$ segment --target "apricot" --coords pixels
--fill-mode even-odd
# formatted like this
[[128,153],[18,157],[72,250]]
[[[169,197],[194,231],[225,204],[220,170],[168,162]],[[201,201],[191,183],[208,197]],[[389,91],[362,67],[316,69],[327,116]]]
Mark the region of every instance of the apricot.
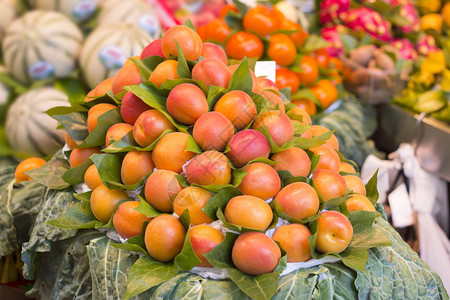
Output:
[[128,133],[133,131],[133,126],[129,124],[125,123],[117,123],[115,124],[109,128],[106,134],[105,143],[106,147],[107,147],[114,142],[118,141],[128,134]]
[[237,169],[242,167],[252,160],[260,157],[264,158],[268,158],[271,150],[269,141],[267,139],[263,134],[256,130],[250,129],[246,129],[237,133],[230,139],[229,144],[230,150],[226,154],[232,163]]
[[214,58],[205,58],[197,63],[192,70],[192,78],[195,80],[204,82],[209,89],[210,85],[227,88],[231,77],[231,73],[228,68],[227,65],[218,59]]
[[278,108],[278,110],[284,113],[285,111],[285,106],[280,96],[275,93],[271,91],[264,91],[260,93],[261,96],[271,103],[272,103],[271,108],[271,109],[275,109],[276,105]]
[[123,66],[127,66],[131,64],[135,64],[133,60],[140,60],[140,56],[132,56],[128,58],[125,62]]
[[[259,91],[259,84],[258,79],[255,74],[254,71],[249,68],[249,71],[252,78],[252,92],[254,93],[258,93]],[[229,71],[230,70],[232,76],[236,70],[239,66],[239,64],[235,64],[233,65],[228,66]]]
[[310,115],[314,115],[317,111],[317,107],[313,100],[304,98],[300,98],[298,99],[294,99],[292,100],[292,104],[296,105],[298,107],[303,109]]
[[226,65],[228,64],[228,60],[225,51],[219,46],[213,43],[205,42],[203,45],[201,56],[204,58],[214,58],[219,60],[225,64]]
[[318,219],[317,226],[316,249],[321,252],[324,253],[332,252],[339,253],[346,249],[352,238],[353,234],[353,228],[349,220],[342,213],[335,211],[325,211],[320,214],[322,216]]
[[277,228],[274,233],[272,239],[277,242],[279,242],[282,249],[286,251],[287,255],[287,262],[303,262],[308,261],[311,257],[310,248],[310,244],[308,238],[312,234],[309,230],[305,225],[299,224],[289,224],[287,225],[283,225]]
[[356,173],[356,171],[354,167],[350,164],[346,162],[341,162],[340,166],[340,170],[339,170],[340,172],[351,173]]
[[222,113],[234,126],[238,131],[243,129],[256,117],[257,113],[256,106],[252,99],[249,95],[242,91],[236,90],[227,93],[220,98],[215,104],[214,111]]
[[327,169],[335,172],[339,172],[340,168],[340,160],[339,156],[335,150],[329,145],[328,144],[324,144],[317,147],[308,149],[314,153],[314,155],[318,156],[320,155],[319,161],[317,167],[317,169]]
[[157,170],[150,175],[146,183],[145,188],[145,197],[146,201],[156,209],[162,212],[172,213],[173,209],[172,199],[174,199],[175,195],[179,193],[183,188],[178,181],[176,177],[177,173],[167,170]]
[[167,30],[167,31],[162,38],[161,45],[162,51],[165,57],[169,57],[171,55],[178,57],[178,52],[176,43],[177,41],[183,53],[186,60],[194,61],[198,60],[202,52],[202,41],[199,35],[193,30],[185,26],[180,25],[176,25]]
[[127,153],[124,158],[122,162],[121,171],[121,179],[124,185],[131,185],[135,184],[140,181],[143,177],[154,170],[154,164],[153,164],[151,152],[142,152],[134,150]]
[[160,39],[156,39],[146,46],[141,53],[140,58],[141,59],[143,59],[152,56],[160,56],[164,58],[166,58],[163,53],[162,50],[161,43],[162,45],[162,40]]
[[360,194],[365,196],[366,195],[366,191],[365,186],[361,179],[357,176],[353,175],[344,175],[343,177],[346,183],[347,188],[355,194]]
[[86,171],[84,177],[85,182],[89,189],[93,190],[97,188],[98,186],[102,185],[102,182],[96,166],[94,165],[96,164],[92,164]]
[[199,225],[191,228],[190,233],[191,244],[195,254],[201,261],[197,266],[200,267],[213,267],[207,260],[203,255],[208,253],[216,246],[221,243],[224,239],[224,234],[215,228],[208,225]]
[[244,195],[249,195],[253,196],[258,197],[264,200],[267,200],[275,196],[280,190],[281,186],[281,182],[277,172],[271,166],[264,163],[257,162],[249,164],[242,169],[247,173],[242,180],[238,188]]
[[252,126],[253,129],[257,129],[263,126],[267,127],[272,138],[275,143],[280,146],[292,140],[294,136],[294,128],[292,123],[288,116],[284,113],[278,110],[272,110],[265,112],[256,118]]
[[274,199],[281,205],[284,213],[296,219],[301,220],[316,214],[319,208],[320,202],[318,195],[314,188],[308,184],[303,182],[296,182],[288,185],[283,188]]
[[270,238],[264,234],[259,232],[246,232],[239,235],[232,249],[232,260],[237,269],[241,270],[243,272],[254,276],[263,274],[273,272],[277,266],[281,257],[281,251],[276,243]]
[[161,138],[156,145],[152,153],[152,159],[157,169],[163,169],[172,171],[178,173],[182,172],[182,166],[196,155],[195,152],[185,151],[187,144],[189,134],[178,132],[174,132],[166,135]]
[[90,133],[96,128],[98,120],[99,117],[103,114],[110,110],[118,108],[117,107],[117,106],[110,104],[104,103],[100,103],[90,108],[88,112],[87,124],[89,133]]
[[299,176],[307,177],[309,175],[311,167],[311,162],[307,153],[303,150],[299,148],[293,147],[275,154],[270,158],[277,163],[272,167],[277,171],[286,170],[290,172],[292,176],[296,177]]
[[93,100],[98,97],[105,95],[106,93],[112,89],[112,84],[114,80],[114,77],[110,78],[108,78],[99,83],[96,87],[89,92],[85,98],[85,102],[88,102]]
[[225,207],[224,215],[227,221],[232,224],[256,230],[264,231],[268,228],[272,221],[273,215],[271,208],[263,199],[254,196],[244,195],[233,197]]
[[179,77],[177,71],[178,62],[173,60],[167,60],[162,62],[155,68],[150,77],[149,80],[159,87],[167,80],[170,80],[179,79]]
[[19,163],[16,168],[15,171],[15,177],[16,183],[19,183],[24,181],[28,181],[32,180],[30,177],[25,174],[25,172],[42,167],[46,164],[46,161],[40,158],[35,157],[31,157],[31,158],[26,159]]
[[184,242],[186,232],[182,224],[175,218],[173,216],[164,214],[156,217],[150,221],[145,232],[145,245],[151,257],[156,260],[162,262],[167,262],[172,260],[181,252]]
[[[311,125],[312,121],[310,115],[303,109],[298,107],[294,107],[288,112],[288,116],[292,119],[290,120],[294,120],[304,125]],[[301,115],[301,117],[302,121],[298,120]],[[308,138],[312,138],[312,134],[311,136]]]
[[191,221],[191,225],[196,225],[204,223],[209,223],[213,221],[206,214],[201,208],[205,207],[208,201],[213,195],[212,193],[204,189],[197,187],[190,186],[181,190],[174,199],[173,202],[174,211],[177,215],[181,215],[186,209],[188,209]]
[[375,212],[376,210],[374,206],[371,202],[366,196],[359,194],[353,194],[346,202],[345,201],[348,212],[363,210],[361,211],[368,211]]
[[315,186],[319,194],[324,202],[325,202],[333,198],[341,197],[345,195],[347,186],[343,176],[339,175],[339,173],[330,170],[322,169],[318,169],[313,172],[312,177]]
[[129,198],[124,190],[116,189],[111,190],[102,184],[93,190],[91,195],[90,202],[91,208],[94,215],[99,221],[103,223],[107,223],[110,219],[118,202]]
[[257,78],[259,87],[259,92],[262,92],[266,90],[276,91],[280,97],[279,89],[276,83],[269,79],[265,77],[259,77]]
[[184,124],[189,125],[193,125],[197,120],[200,116],[208,112],[209,108],[206,97],[202,90],[197,86],[193,84],[188,83],[184,83],[176,86],[171,91],[168,96],[166,104],[167,105],[167,109],[171,116],[177,121]]
[[148,222],[152,219],[137,211],[136,209],[139,205],[139,201],[127,201],[120,204],[117,209],[113,217],[113,224],[115,229],[119,234],[123,238],[128,239],[132,237],[136,236],[142,233],[143,227],[144,222]]
[[[317,137],[321,135],[330,131],[328,128],[318,125],[314,125],[309,128],[306,131],[310,132],[312,137]],[[337,151],[339,151],[339,143],[335,135],[333,133],[330,138],[326,140],[326,143],[331,146],[331,147]]]
[[121,115],[124,121],[130,125],[134,125],[139,116],[144,112],[148,110],[153,109],[145,103],[139,98],[131,92],[127,92],[124,96],[122,100],[121,111]]
[[114,95],[115,95],[123,91],[123,87],[130,85],[136,85],[142,83],[142,79],[137,66],[133,63],[132,64],[124,65],[117,73],[114,77],[114,79],[112,85],[112,91]]
[[227,144],[229,140],[233,137],[234,133],[234,127],[232,123],[222,114],[218,112],[212,111],[204,114],[195,122],[193,130],[193,137],[196,142],[204,151],[211,150],[224,151]]
[[101,150],[100,149],[96,147],[91,147],[93,148],[83,148],[73,149],[69,157],[69,161],[71,169],[72,168],[74,168],[80,165],[90,158],[93,154],[100,154]]
[[152,144],[167,129],[176,130],[176,128],[167,118],[164,114],[157,110],[149,110],[144,112],[139,116],[134,124],[133,131],[133,135],[136,142],[142,147],[146,147]]
[[65,137],[65,141],[67,145],[71,150],[77,147],[78,145],[70,136],[68,132],[66,132]]
[[229,184],[231,180],[231,169],[229,165],[226,156],[222,153],[215,151],[207,151],[194,157],[188,164],[185,169],[186,177],[189,183],[193,183],[201,185],[222,185]]

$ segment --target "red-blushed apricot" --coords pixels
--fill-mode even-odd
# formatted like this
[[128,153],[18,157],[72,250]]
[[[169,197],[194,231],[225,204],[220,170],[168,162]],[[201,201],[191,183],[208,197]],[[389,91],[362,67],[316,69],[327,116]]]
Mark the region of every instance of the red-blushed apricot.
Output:
[[268,158],[271,150],[269,141],[267,139],[263,134],[256,130],[250,129],[246,129],[237,133],[231,138],[229,142],[230,150],[226,154],[232,163],[237,169],[242,167],[252,160],[260,157],[264,158]]
[[187,83],[182,84],[178,85],[172,89],[168,96],[166,104],[167,105],[167,109],[171,116],[177,121],[184,124],[189,125],[193,125],[197,120],[200,116],[208,112],[209,108],[206,97],[202,90],[197,86],[193,84]]
[[167,262],[172,260],[181,252],[184,242],[186,232],[182,224],[175,218],[173,216],[164,214],[156,217],[150,221],[145,232],[145,245],[151,257],[156,260],[162,262]]
[[275,199],[281,206],[284,212],[288,215],[299,220],[303,219],[316,214],[319,208],[320,202],[318,195],[314,188],[308,184],[303,182],[296,182],[288,185],[283,188],[277,195]]
[[191,244],[195,254],[201,261],[197,266],[200,267],[213,267],[207,260],[204,255],[211,251],[214,247],[221,243],[224,239],[224,234],[215,228],[208,225],[199,225],[191,228],[190,233]]
[[152,219],[144,215],[136,210],[139,205],[139,201],[127,201],[120,204],[114,214],[113,219],[113,224],[115,229],[119,234],[123,238],[129,239],[142,233],[143,227],[144,222],[148,222]]
[[154,149],[152,153],[152,158],[155,165],[157,169],[163,169],[172,171],[178,173],[182,172],[182,166],[196,155],[195,152],[185,151],[187,144],[189,134],[178,132],[174,132],[165,135],[159,140]]
[[[310,132],[312,137],[316,137],[331,131],[327,128],[319,125],[314,125],[309,128],[306,131]],[[330,138],[326,140],[326,143],[331,146],[331,147],[337,151],[339,151],[339,143],[335,135],[333,133]]]
[[142,152],[134,150],[127,153],[124,158],[122,162],[121,171],[121,179],[124,185],[131,185],[135,184],[141,180],[146,175],[154,170],[154,166],[151,155],[151,152]]
[[149,110],[142,113],[138,118],[134,124],[133,131],[133,135],[136,142],[142,147],[146,147],[152,144],[165,130],[170,129],[175,131],[176,127],[170,122],[164,114],[159,111],[155,110]]
[[149,80],[159,87],[167,80],[170,80],[179,79],[179,77],[177,73],[177,70],[178,62],[173,60],[168,60],[161,62],[154,70],[150,76]]
[[16,183],[19,183],[24,181],[28,181],[32,180],[30,177],[25,174],[25,172],[42,167],[46,164],[46,161],[40,158],[35,157],[31,157],[24,160],[18,164],[15,170],[15,177]]
[[134,65],[135,65],[135,62],[132,60],[140,60],[140,56],[132,56],[128,58],[125,62],[123,66]]
[[188,164],[185,168],[185,172],[188,182],[192,184],[194,183],[200,185],[223,185],[227,184],[231,182],[231,169],[229,165],[226,157],[223,153],[215,151],[206,151],[194,157]]
[[330,146],[328,144],[324,144],[317,147],[308,149],[314,153],[314,155],[318,156],[320,155],[319,161],[317,167],[317,169],[327,169],[335,172],[339,172],[340,168],[340,160],[339,156],[335,150]]
[[236,196],[230,200],[225,208],[224,215],[226,219],[229,223],[248,228],[263,231],[267,229],[271,223],[273,218],[273,214],[269,205],[262,199],[257,197],[246,195]]
[[96,164],[92,164],[86,171],[84,177],[85,182],[89,189],[93,190],[97,188],[98,186],[102,185],[102,182],[96,166],[94,165]]
[[204,114],[195,122],[193,130],[193,137],[196,142],[204,151],[211,150],[224,151],[227,144],[229,140],[233,137],[234,133],[234,127],[232,123],[222,114],[218,112],[212,111]]
[[85,98],[85,102],[88,102],[94,100],[96,98],[95,93],[95,89],[92,89],[92,90],[88,92]]
[[346,183],[347,188],[355,194],[360,194],[365,196],[366,195],[366,191],[365,186],[361,179],[357,176],[353,175],[344,175],[343,177]]
[[257,130],[259,128],[263,126],[267,127],[272,138],[275,143],[280,146],[292,140],[294,136],[294,128],[292,123],[288,116],[284,113],[278,110],[272,110],[265,112],[255,119],[252,128]]
[[117,107],[117,106],[110,104],[104,103],[100,103],[90,108],[88,112],[87,124],[89,133],[90,133],[96,128],[98,120],[99,117],[103,114],[110,110],[118,108]]
[[276,83],[269,79],[265,77],[259,77],[257,78],[259,87],[259,92],[262,92],[266,90],[269,90],[278,92],[279,97],[280,96],[279,89]]
[[207,43],[203,43],[203,46],[201,56],[204,58],[215,58],[227,65],[228,63],[227,57],[225,51],[219,46],[213,43],[211,43],[205,42]]
[[[312,121],[310,115],[303,109],[298,107],[294,107],[288,112],[288,116],[289,116],[291,120],[298,122],[301,124],[306,125],[311,125]],[[311,137],[309,138],[312,138],[312,134]],[[300,120],[301,118],[301,122]]]
[[[258,93],[259,91],[259,84],[258,79],[255,74],[254,71],[249,68],[249,71],[252,78],[252,92],[254,93]],[[229,71],[230,70],[232,76],[236,70],[239,66],[239,64],[235,64],[228,66]]]
[[246,232],[239,235],[232,249],[232,260],[237,269],[241,270],[243,272],[254,276],[263,274],[273,272],[277,266],[281,257],[281,251],[277,244],[270,238],[264,234],[259,232]]
[[144,112],[148,110],[153,109],[131,92],[127,92],[124,96],[122,100],[121,111],[121,115],[124,121],[129,124],[134,125],[139,116]]
[[244,195],[249,195],[253,196],[258,197],[264,200],[267,200],[275,196],[280,190],[281,186],[281,182],[277,172],[269,165],[259,162],[255,162],[250,164],[242,169],[247,173],[242,180],[238,188]]
[[260,93],[261,96],[271,103],[272,103],[271,108],[271,109],[275,109],[277,106],[277,109],[284,113],[285,111],[285,106],[280,96],[279,96],[275,93],[271,91],[264,91]]
[[202,60],[195,65],[192,70],[192,79],[199,81],[203,81],[209,89],[210,85],[222,87],[227,89],[231,77],[231,73],[228,68],[223,62],[218,59],[214,58],[207,58]]
[[164,58],[166,58],[163,53],[162,50],[161,43],[162,45],[162,40],[160,39],[156,39],[146,46],[141,53],[140,58],[141,59],[143,59],[152,56],[160,56]]
[[116,189],[112,190],[108,189],[105,185],[102,184],[92,191],[90,200],[90,204],[92,211],[94,215],[99,221],[103,223],[107,223],[110,219],[118,202],[129,198],[124,190]]
[[340,170],[339,170],[340,172],[351,173],[356,173],[356,171],[354,167],[350,164],[346,162],[341,162],[340,166]]
[[364,211],[369,211],[374,212],[376,211],[374,206],[371,202],[366,196],[359,194],[353,194],[350,198],[345,201],[348,212],[357,211],[361,210]]
[[252,99],[249,95],[242,91],[235,90],[227,93],[220,98],[215,104],[214,111],[222,113],[234,126],[238,131],[243,129],[256,117],[257,113],[256,106]]
[[299,148],[294,147],[289,149],[279,152],[273,155],[271,159],[277,163],[272,167],[277,171],[286,170],[290,172],[292,176],[296,177],[299,176],[308,177],[311,167],[311,162],[307,153],[303,150]]
[[287,255],[287,262],[303,262],[308,261],[311,257],[310,248],[310,244],[308,238],[312,234],[309,230],[305,225],[299,224],[289,224],[278,227],[275,231],[272,238],[274,241],[279,242],[282,249],[286,251]]
[[97,86],[88,93],[85,99],[85,102],[87,102],[91,101],[100,96],[102,96],[112,89],[112,84],[114,80],[114,77],[110,78],[108,78],[99,83]]
[[94,154],[100,154],[101,152],[100,148],[94,147],[90,147],[92,148],[85,148],[73,149],[69,157],[69,161],[71,169],[72,168],[74,168],[80,165],[90,158],[89,157],[93,155]]
[[162,51],[165,57],[169,57],[171,55],[178,57],[178,52],[176,42],[178,43],[183,53],[186,60],[193,61],[197,61],[201,55],[202,49],[202,41],[198,34],[193,30],[185,26],[179,25],[175,25],[168,30],[162,38],[161,45]]
[[172,213],[173,209],[172,199],[180,192],[183,188],[178,181],[176,177],[177,173],[167,170],[157,170],[149,176],[145,186],[145,197],[148,203],[161,212]]
[[128,134],[128,133],[133,131],[133,126],[129,124],[125,123],[117,123],[115,124],[109,128],[106,134],[105,143],[106,147],[107,147],[114,142],[118,141]]
[[115,95],[123,91],[123,87],[130,85],[136,85],[142,83],[142,79],[137,66],[133,63],[132,64],[124,65],[117,73],[114,77],[114,79],[112,85],[112,91],[114,95]]
[[324,253],[332,252],[339,253],[345,250],[352,238],[353,234],[353,228],[349,220],[342,213],[335,211],[325,211],[320,214],[321,217],[318,220],[317,234],[316,241],[316,249],[321,252]]
[[191,225],[196,225],[204,223],[208,223],[212,222],[212,221],[201,208],[205,207],[208,201],[213,195],[212,193],[204,189],[197,187],[190,186],[181,190],[174,199],[173,202],[174,211],[177,215],[181,215],[186,209],[188,209],[191,221]]
[[336,172],[330,170],[322,169],[317,169],[313,172],[312,177],[313,181],[316,188],[323,201],[325,202],[333,198],[336,198],[344,196],[347,188],[346,183],[343,177]]
[[66,132],[65,137],[65,141],[67,145],[71,150],[77,147],[78,145],[70,136],[68,132]]

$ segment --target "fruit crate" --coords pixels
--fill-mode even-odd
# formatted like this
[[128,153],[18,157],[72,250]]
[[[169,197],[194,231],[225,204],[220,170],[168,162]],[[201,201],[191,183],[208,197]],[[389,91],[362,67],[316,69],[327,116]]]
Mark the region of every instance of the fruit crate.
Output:
[[385,104],[377,107],[378,129],[374,135],[374,139],[378,149],[389,153],[395,151],[401,143],[415,143],[416,150],[416,154],[422,167],[426,170],[441,177],[450,183],[450,125],[429,117],[424,117],[422,120],[419,115],[405,110],[400,107],[389,104]]

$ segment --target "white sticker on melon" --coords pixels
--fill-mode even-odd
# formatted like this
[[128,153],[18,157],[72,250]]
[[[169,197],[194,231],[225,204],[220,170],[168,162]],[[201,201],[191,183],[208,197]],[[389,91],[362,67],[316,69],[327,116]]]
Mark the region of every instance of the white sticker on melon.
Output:
[[77,22],[81,22],[85,21],[91,17],[94,13],[100,1],[101,0],[28,0],[31,6],[36,9],[50,10],[54,11],[58,11],[64,14],[74,21]]

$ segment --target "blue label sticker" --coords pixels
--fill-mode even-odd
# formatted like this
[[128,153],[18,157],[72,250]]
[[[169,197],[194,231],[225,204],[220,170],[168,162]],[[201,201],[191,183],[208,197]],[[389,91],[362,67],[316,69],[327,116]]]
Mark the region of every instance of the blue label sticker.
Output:
[[55,71],[55,67],[50,63],[46,61],[40,61],[33,63],[28,69],[28,73],[33,80],[38,80],[45,79],[49,78],[53,76]]
[[155,37],[159,35],[160,31],[160,25],[158,20],[156,17],[152,15],[147,14],[142,16],[141,16],[138,21],[138,25],[153,37]]
[[85,0],[78,3],[74,6],[72,10],[72,14],[76,19],[80,21],[84,21],[88,19],[92,16],[96,9],[96,4],[91,0]]
[[122,67],[126,61],[127,60],[127,56],[126,55],[122,49],[114,45],[108,45],[103,47],[99,53],[99,57],[102,63],[107,69],[112,70],[118,69]]

